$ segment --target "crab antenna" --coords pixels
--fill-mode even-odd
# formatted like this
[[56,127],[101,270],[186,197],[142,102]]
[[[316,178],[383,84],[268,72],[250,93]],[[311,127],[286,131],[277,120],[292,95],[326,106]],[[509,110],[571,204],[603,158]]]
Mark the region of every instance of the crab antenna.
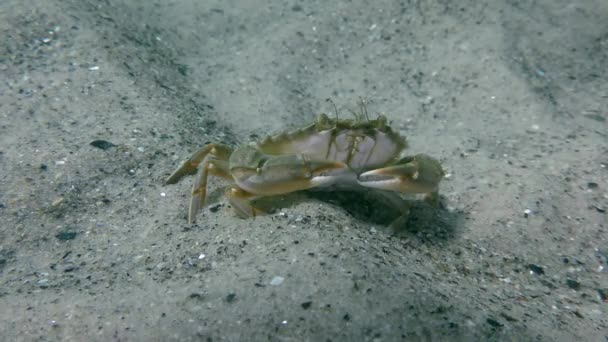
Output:
[[362,114],[364,113],[366,118],[369,123],[370,120],[368,114],[367,107],[366,109],[366,104],[362,97],[360,96],[359,95],[359,100],[360,108],[362,112]]
[[338,111],[337,107],[331,98],[327,98],[326,101],[326,102],[330,102],[334,108],[336,116],[336,122],[337,122],[339,118],[338,117]]

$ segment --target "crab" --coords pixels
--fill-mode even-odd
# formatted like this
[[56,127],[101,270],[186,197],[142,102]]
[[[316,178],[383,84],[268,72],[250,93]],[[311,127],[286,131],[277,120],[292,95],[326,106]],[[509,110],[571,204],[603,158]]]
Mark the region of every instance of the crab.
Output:
[[331,189],[368,190],[375,189],[400,211],[401,215],[393,224],[404,221],[410,209],[398,194],[424,194],[424,199],[435,204],[438,198],[438,185],[445,174],[439,161],[425,154],[402,156],[407,146],[406,139],[393,130],[387,123],[387,118],[381,114],[375,120],[363,119],[331,119],[325,114],[320,114],[312,124],[297,130],[267,137],[259,141],[235,148],[221,144],[210,143],[201,148],[179,166],[166,180],[166,184],[174,184],[185,176],[198,172],[191,193],[188,221],[194,224],[199,210],[205,205],[208,177],[212,175],[226,179],[232,184],[227,187],[225,195],[238,216],[245,218],[266,214],[251,202],[262,197],[280,195],[306,189]]

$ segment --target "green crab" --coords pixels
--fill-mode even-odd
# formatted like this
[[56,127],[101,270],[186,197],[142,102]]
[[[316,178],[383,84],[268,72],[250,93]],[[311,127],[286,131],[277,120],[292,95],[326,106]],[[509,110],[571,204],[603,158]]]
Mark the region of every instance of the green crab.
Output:
[[314,123],[297,130],[267,137],[259,141],[235,148],[220,144],[208,144],[197,151],[168,177],[166,184],[175,184],[185,176],[199,171],[192,189],[188,221],[194,224],[198,212],[205,203],[208,175],[224,178],[232,183],[226,190],[225,195],[238,215],[244,218],[254,217],[265,213],[250,202],[261,197],[277,195],[308,189],[327,189],[344,188],[352,190],[378,189],[403,214],[396,222],[408,216],[409,208],[397,194],[402,193],[426,194],[425,199],[436,203],[438,196],[438,186],[444,175],[441,165],[436,159],[424,154],[403,157],[402,153],[407,147],[406,139],[391,129],[385,116],[380,115],[374,120],[350,120],[330,119],[326,114],[320,114]]

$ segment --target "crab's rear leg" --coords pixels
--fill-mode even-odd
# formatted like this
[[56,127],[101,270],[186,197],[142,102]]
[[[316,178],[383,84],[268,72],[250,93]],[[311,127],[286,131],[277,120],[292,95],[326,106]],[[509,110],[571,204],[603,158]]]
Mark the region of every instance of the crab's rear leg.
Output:
[[399,216],[390,223],[389,227],[390,231],[395,232],[399,231],[405,224],[408,220],[408,216],[410,212],[410,203],[402,198],[399,194],[395,192],[389,191],[380,190],[372,193],[379,197],[387,203],[391,207],[395,210],[399,212]]
[[[416,193],[425,195],[425,201],[437,208],[439,201],[438,186],[445,174],[438,160],[424,154],[417,154],[419,155],[405,157],[401,159],[393,165],[369,171],[359,175],[358,182],[361,186],[403,193]],[[409,205],[405,204],[400,210],[402,215],[391,224],[391,228],[397,228],[406,222],[409,211]]]
[[233,150],[231,147],[220,144],[207,144],[196,152],[187,160],[181,163],[179,167],[168,177],[165,183],[168,184],[176,184],[182,177],[195,173],[199,164],[203,162],[207,156],[211,157],[218,160],[228,160]]
[[232,176],[229,174],[228,161],[209,158],[203,163],[203,166],[198,175],[192,189],[191,196],[188,219],[189,223],[194,223],[196,220],[196,216],[199,210],[203,207],[205,203],[207,190],[206,189],[209,174],[223,178],[232,181]]

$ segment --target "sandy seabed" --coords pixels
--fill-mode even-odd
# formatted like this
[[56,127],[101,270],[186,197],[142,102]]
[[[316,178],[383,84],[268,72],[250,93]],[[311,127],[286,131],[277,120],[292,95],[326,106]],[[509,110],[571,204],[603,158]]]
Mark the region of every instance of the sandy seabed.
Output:
[[[2,341],[477,341],[603,341],[608,339],[608,24],[608,1],[592,1],[306,1],[182,1],[4,0],[0,4],[0,335]],[[210,183],[210,205],[202,210],[195,225],[186,222],[191,176],[175,185],[164,185],[164,179],[197,148],[208,142],[236,145],[311,123],[319,112],[334,113],[326,98],[331,98],[346,117],[360,96],[367,98],[369,113],[384,113],[395,130],[408,137],[411,153],[426,153],[440,159],[449,176],[440,185],[442,207],[437,209],[415,202],[406,226],[392,233],[385,228],[392,215],[379,200],[352,193],[296,193],[282,198],[275,213],[247,220],[237,218],[222,195],[225,183],[213,177]]]

